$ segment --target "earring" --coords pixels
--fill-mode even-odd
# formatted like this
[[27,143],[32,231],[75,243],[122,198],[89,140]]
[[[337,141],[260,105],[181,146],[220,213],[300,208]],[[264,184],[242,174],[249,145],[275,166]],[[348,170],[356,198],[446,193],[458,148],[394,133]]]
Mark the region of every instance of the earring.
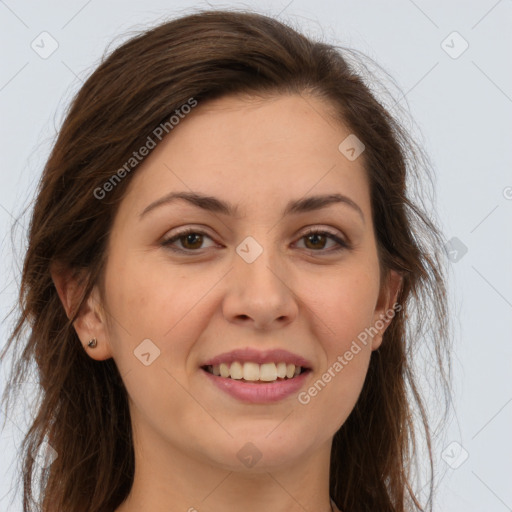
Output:
[[96,338],[92,338],[88,343],[88,347],[92,348],[96,348],[97,344],[97,340]]

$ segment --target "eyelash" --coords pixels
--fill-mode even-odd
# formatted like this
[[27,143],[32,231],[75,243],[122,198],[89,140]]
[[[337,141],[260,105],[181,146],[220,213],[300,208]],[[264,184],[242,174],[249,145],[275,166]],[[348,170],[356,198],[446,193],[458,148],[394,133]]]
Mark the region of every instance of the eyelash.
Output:
[[[349,250],[352,248],[350,244],[344,240],[340,238],[335,234],[325,230],[311,228],[298,239],[300,240],[312,235],[324,235],[337,243],[338,247],[334,249],[327,249],[329,250],[321,249],[317,250],[311,249],[304,249],[314,253],[320,253],[325,252],[332,253],[336,253],[343,250]],[[201,235],[212,239],[207,233],[199,229],[188,228],[174,235],[170,238],[166,239],[161,242],[161,245],[177,253],[188,254],[200,251],[200,249],[193,250],[191,249],[181,249],[176,247],[172,247],[171,244],[178,240],[191,234]]]

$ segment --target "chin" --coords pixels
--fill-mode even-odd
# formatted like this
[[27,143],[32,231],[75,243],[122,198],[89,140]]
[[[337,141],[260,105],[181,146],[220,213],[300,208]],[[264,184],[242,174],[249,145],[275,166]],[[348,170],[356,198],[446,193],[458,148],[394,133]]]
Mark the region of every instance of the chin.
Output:
[[[232,432],[233,437],[223,443],[215,442],[206,447],[205,454],[212,464],[228,471],[254,473],[264,473],[295,464],[297,459],[300,455],[298,448],[305,450],[304,442],[296,441],[287,433],[279,436],[271,433],[276,426],[275,420],[272,427],[264,431],[260,428],[252,434],[250,428],[245,430],[245,435],[236,435]],[[307,437],[304,432],[302,439]]]

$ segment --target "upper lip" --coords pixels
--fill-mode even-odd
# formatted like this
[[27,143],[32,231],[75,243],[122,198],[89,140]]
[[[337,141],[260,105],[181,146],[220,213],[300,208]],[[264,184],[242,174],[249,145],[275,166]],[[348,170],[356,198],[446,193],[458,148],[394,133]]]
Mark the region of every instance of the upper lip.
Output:
[[241,363],[250,362],[261,364],[273,362],[276,363],[284,362],[288,364],[293,364],[304,368],[311,369],[312,365],[307,359],[283,349],[275,349],[262,351],[250,348],[243,349],[238,349],[220,354],[204,362],[201,366],[214,365],[218,365],[222,363],[230,364],[236,361]]

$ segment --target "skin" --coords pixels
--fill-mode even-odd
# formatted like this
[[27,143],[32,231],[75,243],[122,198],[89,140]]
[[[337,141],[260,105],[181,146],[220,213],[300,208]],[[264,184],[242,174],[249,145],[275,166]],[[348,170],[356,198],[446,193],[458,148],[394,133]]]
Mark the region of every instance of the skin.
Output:
[[[199,366],[208,358],[236,348],[285,348],[310,360],[313,370],[301,391],[306,390],[346,352],[364,329],[374,325],[394,304],[401,279],[394,272],[381,281],[368,184],[362,157],[350,162],[337,147],[352,132],[328,115],[328,105],[313,97],[293,95],[261,99],[233,96],[198,105],[152,152],[137,170],[119,208],[109,240],[103,298],[97,286],[73,326],[92,359],[114,358],[129,394],[136,459],[135,481],[129,497],[115,512],[244,511],[304,512],[329,510],[329,466],[332,438],[351,412],[362,389],[372,351],[380,346],[385,325],[308,404],[300,404],[295,394],[274,404],[245,404],[210,385]],[[182,200],[155,208],[139,219],[140,213],[150,204],[170,192],[189,191],[210,195],[239,206],[239,217],[204,211]],[[287,201],[336,192],[347,196],[361,208],[363,217],[347,204],[334,204],[317,211],[281,216]],[[328,230],[350,242],[352,248],[334,252],[335,240],[303,237],[307,227]],[[172,245],[189,253],[178,254],[160,243],[188,226],[206,231],[207,236],[178,240]],[[254,262],[249,264],[234,250],[249,235],[264,249]],[[64,275],[52,275],[64,305],[68,311],[74,295],[74,283]],[[144,339],[150,339],[161,354],[147,367],[133,353]],[[248,441],[261,453],[261,459],[249,469],[236,456]],[[87,340],[98,338],[97,349],[87,348]]]

